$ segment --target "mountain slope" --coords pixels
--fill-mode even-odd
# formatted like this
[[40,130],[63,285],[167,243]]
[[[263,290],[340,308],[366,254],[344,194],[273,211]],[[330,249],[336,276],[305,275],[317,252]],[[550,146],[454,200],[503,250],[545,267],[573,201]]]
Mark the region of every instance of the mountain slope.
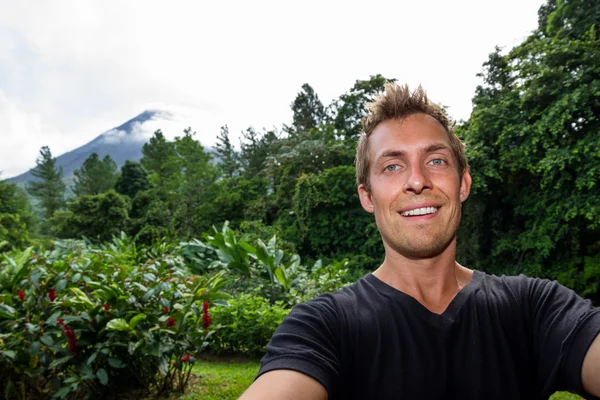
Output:
[[[97,153],[100,159],[108,155],[114,160],[119,168],[124,164],[126,160],[139,161],[142,156],[142,148],[148,137],[135,134],[136,127],[150,120],[157,118],[161,112],[155,111],[145,111],[134,118],[117,127],[103,133],[88,143],[76,149],[56,157],[57,165],[63,168],[63,181],[69,186],[73,183],[74,171],[80,168],[85,160],[93,153]],[[9,179],[7,181],[12,183],[16,183],[20,186],[24,186],[26,182],[35,179],[30,170],[25,173]]]

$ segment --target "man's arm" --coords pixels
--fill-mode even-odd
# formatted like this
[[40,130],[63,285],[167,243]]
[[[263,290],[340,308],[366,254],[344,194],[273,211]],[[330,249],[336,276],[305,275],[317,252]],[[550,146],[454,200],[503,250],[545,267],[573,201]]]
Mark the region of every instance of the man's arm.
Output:
[[290,370],[274,370],[261,375],[238,400],[326,400],[328,396],[326,389],[316,380],[308,376],[298,372]]
[[600,335],[598,335],[590,347],[583,362],[582,373],[582,380],[585,391],[597,397],[600,397]]

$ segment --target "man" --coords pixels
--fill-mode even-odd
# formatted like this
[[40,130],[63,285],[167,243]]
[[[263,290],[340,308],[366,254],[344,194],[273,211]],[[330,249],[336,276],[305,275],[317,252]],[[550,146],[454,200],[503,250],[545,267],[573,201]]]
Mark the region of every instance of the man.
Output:
[[463,145],[453,133],[443,110],[429,102],[421,87],[411,93],[408,88],[390,84],[383,95],[371,106],[369,114],[363,121],[365,133],[358,143],[356,161],[358,191],[363,208],[374,215],[385,249],[385,259],[380,267],[349,287],[296,306],[278,329],[269,344],[257,378],[241,399],[462,399],[546,399],[557,390],[569,390],[591,398],[600,394],[600,310],[556,282],[524,277],[497,277],[463,267],[456,262],[456,231],[460,221],[462,204],[469,195],[471,181]]

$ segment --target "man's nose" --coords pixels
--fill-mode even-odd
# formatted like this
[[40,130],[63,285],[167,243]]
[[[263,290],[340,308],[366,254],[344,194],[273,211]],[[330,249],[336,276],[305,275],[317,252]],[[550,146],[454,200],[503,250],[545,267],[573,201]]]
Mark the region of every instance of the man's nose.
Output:
[[410,172],[405,182],[403,190],[406,192],[411,192],[415,194],[421,194],[425,190],[429,189],[430,191],[432,188],[432,184],[429,178],[427,171],[420,165],[410,167]]

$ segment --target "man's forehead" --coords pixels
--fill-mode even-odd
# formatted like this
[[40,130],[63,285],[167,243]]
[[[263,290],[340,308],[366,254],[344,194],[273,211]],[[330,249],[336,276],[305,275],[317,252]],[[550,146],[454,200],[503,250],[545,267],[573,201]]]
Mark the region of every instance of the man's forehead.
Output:
[[451,150],[450,141],[447,133],[443,127],[434,119],[426,115],[423,116],[432,119],[410,117],[402,121],[396,120],[385,121],[377,126],[369,138],[369,152],[371,157],[375,159],[387,154],[393,153],[424,152]]

